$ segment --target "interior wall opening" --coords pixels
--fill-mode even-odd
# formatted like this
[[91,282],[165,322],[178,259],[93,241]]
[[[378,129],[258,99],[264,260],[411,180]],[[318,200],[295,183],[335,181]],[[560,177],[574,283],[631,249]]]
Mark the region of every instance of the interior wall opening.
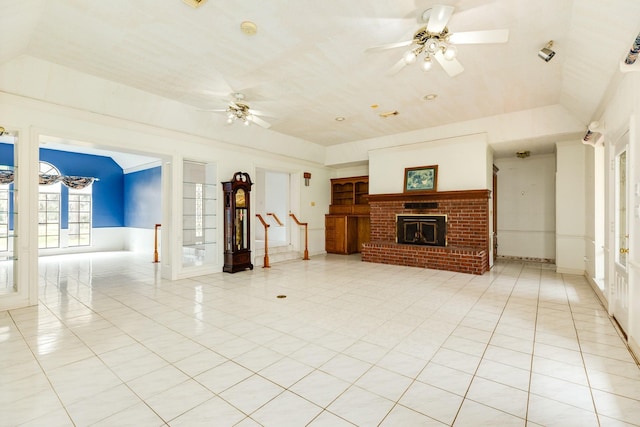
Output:
[[39,152],[40,176],[38,212],[39,256],[106,251],[129,251],[149,254],[152,262],[155,250],[160,250],[161,239],[155,240],[156,224],[162,224],[162,159],[157,156],[111,149],[107,147],[99,148],[93,143],[82,141],[74,141],[41,134]]
[[[268,244],[270,248],[289,246],[291,245],[291,225],[289,216],[290,208],[290,174],[286,172],[257,168],[256,171],[255,189],[256,193],[256,206],[255,213],[260,214],[269,225],[268,232]],[[258,222],[256,222],[255,238],[256,240],[256,248],[264,247],[265,231],[263,226]]]

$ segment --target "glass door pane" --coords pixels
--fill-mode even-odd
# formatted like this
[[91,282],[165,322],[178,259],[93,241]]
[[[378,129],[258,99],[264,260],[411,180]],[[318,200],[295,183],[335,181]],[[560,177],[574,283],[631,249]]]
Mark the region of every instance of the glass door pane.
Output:
[[17,245],[16,214],[16,197],[17,187],[15,178],[17,174],[16,163],[16,153],[15,146],[18,140],[17,133],[5,132],[0,135],[0,296],[12,295],[19,291],[18,284],[15,280],[14,275],[15,264],[17,260],[15,249]]
[[183,165],[183,197],[182,262],[183,267],[215,264],[217,252],[216,248],[217,224],[216,216],[217,206],[216,165],[184,160]]
[[627,151],[625,150],[618,155],[616,159],[616,226],[616,255],[618,264],[626,268],[627,263],[628,243],[627,212],[627,182]]

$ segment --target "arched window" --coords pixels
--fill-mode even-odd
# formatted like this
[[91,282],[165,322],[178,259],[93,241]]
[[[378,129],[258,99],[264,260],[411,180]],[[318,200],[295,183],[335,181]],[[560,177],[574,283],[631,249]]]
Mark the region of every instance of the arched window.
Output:
[[61,185],[59,181],[60,172],[56,167],[47,162],[41,161],[39,167],[40,184],[39,189],[38,226],[38,245],[39,249],[56,248],[60,247],[60,213]]

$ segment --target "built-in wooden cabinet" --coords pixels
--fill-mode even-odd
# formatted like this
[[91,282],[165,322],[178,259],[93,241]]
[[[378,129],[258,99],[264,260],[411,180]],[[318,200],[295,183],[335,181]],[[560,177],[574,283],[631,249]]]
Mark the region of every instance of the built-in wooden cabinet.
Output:
[[361,251],[362,244],[369,241],[369,207],[367,199],[368,193],[368,176],[331,179],[331,204],[329,208],[329,213],[325,218],[325,249],[328,253],[349,254]]
[[366,197],[368,194],[368,176],[360,176],[362,177],[344,178],[331,179],[331,204],[329,208],[329,214],[344,214],[369,215],[369,206]]

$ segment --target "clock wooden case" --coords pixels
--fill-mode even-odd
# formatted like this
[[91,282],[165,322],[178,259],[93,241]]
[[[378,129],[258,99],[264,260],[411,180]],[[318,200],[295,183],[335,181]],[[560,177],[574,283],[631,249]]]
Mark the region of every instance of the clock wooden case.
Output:
[[250,238],[250,220],[251,216],[250,209],[250,194],[252,183],[249,174],[244,172],[236,172],[231,181],[221,183],[224,196],[224,262],[223,271],[233,273],[247,269],[253,269],[253,265],[251,261]]

